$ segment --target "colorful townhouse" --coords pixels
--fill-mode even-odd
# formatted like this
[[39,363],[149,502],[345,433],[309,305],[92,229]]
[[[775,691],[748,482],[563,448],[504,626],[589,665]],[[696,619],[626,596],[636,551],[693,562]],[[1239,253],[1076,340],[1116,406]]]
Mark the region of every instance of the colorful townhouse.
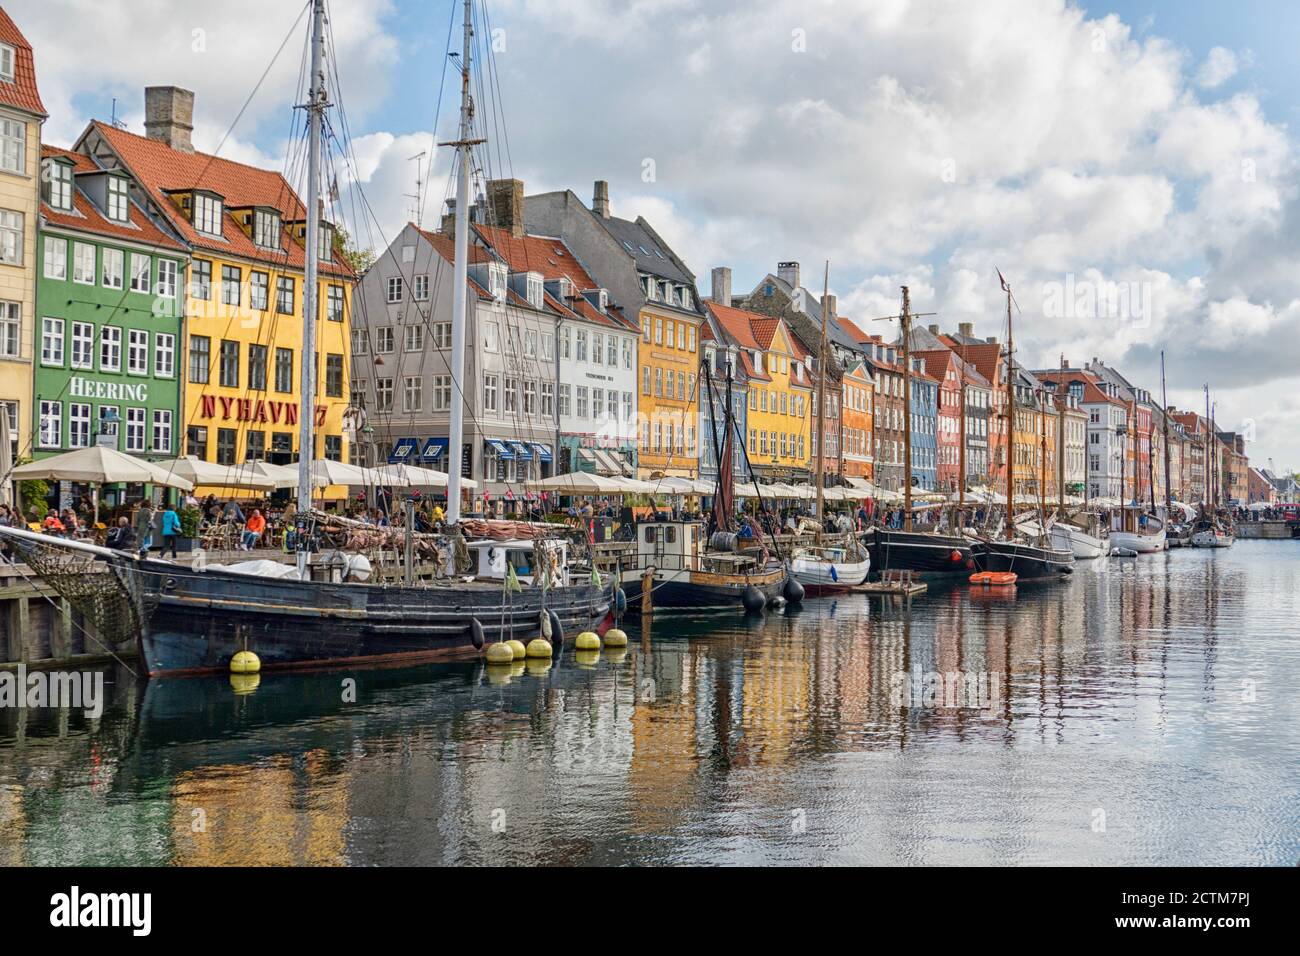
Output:
[[[700,418],[701,453],[698,478],[714,484],[719,478],[720,450],[729,418],[731,423],[733,448],[731,473],[734,483],[750,479],[747,463],[748,409],[748,392],[753,372],[748,356],[726,336],[706,306],[706,318],[701,327]],[[730,416],[726,413],[729,393],[730,397]]]
[[961,364],[954,353],[946,347],[932,350],[919,350],[912,353],[924,361],[927,372],[938,381],[936,431],[936,488],[941,491],[954,492],[958,489],[962,458],[961,448],[962,434],[962,379]]
[[866,360],[862,359],[847,369],[843,374],[841,401],[841,442],[843,465],[842,472],[845,476],[872,480],[874,475],[874,395],[873,370]]
[[957,333],[939,335],[940,341],[958,355],[962,362],[971,367],[967,406],[972,427],[968,429],[968,449],[974,452],[976,464],[967,468],[969,487],[986,486],[999,493],[1004,493],[1010,456],[1008,439],[1009,421],[1007,414],[1006,365],[1001,346],[996,337],[978,338],[973,333],[973,323],[959,323]]
[[698,477],[701,452],[698,381],[704,311],[698,297],[693,273],[643,216],[631,221],[613,215],[607,181],[596,181],[590,209],[570,190],[525,197],[522,204],[527,232],[562,239],[597,283],[608,292],[609,301],[640,328],[636,357],[638,385],[634,409],[638,422],[637,477],[644,479],[669,476]]
[[[74,146],[101,167],[126,176],[132,201],[174,233],[191,252],[188,282],[179,283],[185,297],[186,334],[178,365],[184,375],[182,452],[229,467],[258,458],[281,464],[297,461],[302,365],[306,208],[281,174],[195,151],[191,142],[194,94],[174,86],[146,88],[146,137],[93,121]],[[349,322],[354,273],[336,248],[334,227],[323,217],[320,228],[314,365],[316,373],[315,448],[306,451],[313,457],[345,461],[344,414],[348,406]]]
[[47,116],[39,94],[32,48],[8,14],[0,7],[0,410],[7,418],[12,458],[30,455],[32,448],[32,399],[34,384],[34,340],[36,296],[40,145],[42,124]]
[[172,458],[177,452],[181,413],[181,342],[184,295],[182,285],[189,256],[185,246],[154,223],[133,198],[129,177],[120,171],[101,168],[87,155],[46,146],[42,148],[40,236],[37,251],[37,335],[33,406],[36,429],[34,458],[97,444],[146,458]]
[[940,386],[940,379],[928,371],[924,357],[916,355],[908,355],[912,367],[910,384],[911,450],[913,489],[917,491],[931,491],[937,489],[937,469],[938,397]]
[[850,319],[840,318],[839,322],[843,330],[854,342],[859,355],[865,359],[864,372],[870,375],[872,387],[872,483],[883,489],[897,491],[902,489],[903,463],[903,430],[905,426],[902,369],[896,346],[885,342],[880,335],[869,335]]
[[810,443],[817,426],[811,414],[814,384],[808,354],[799,347],[782,320],[709,300],[706,305],[710,316],[727,340],[743,353],[747,380],[747,443],[749,460],[755,476],[762,480],[805,483],[810,475]]

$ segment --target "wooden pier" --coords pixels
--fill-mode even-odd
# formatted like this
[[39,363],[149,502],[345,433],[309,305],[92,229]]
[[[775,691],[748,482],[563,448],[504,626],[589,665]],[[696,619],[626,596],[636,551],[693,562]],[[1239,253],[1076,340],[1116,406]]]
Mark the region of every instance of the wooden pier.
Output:
[[852,592],[878,596],[903,597],[909,601],[914,597],[924,595],[928,590],[928,585],[924,582],[915,580],[911,571],[885,571],[880,581],[864,583],[853,588]]
[[95,665],[136,656],[135,641],[114,645],[102,639],[92,624],[47,586],[25,565],[0,562],[0,669],[11,670],[22,664],[30,668]]

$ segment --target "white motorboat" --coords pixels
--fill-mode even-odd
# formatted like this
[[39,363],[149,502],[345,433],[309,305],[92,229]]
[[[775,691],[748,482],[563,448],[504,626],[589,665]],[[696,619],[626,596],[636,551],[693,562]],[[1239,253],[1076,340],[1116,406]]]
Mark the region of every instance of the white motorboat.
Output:
[[1059,523],[1051,527],[1049,533],[1053,546],[1058,549],[1071,551],[1076,560],[1098,558],[1107,553],[1108,545],[1106,539],[1091,534],[1071,524]]
[[1235,536],[1231,530],[1225,529],[1216,523],[1201,521],[1193,533],[1191,539],[1192,546],[1199,548],[1224,548],[1231,547],[1235,541]]
[[870,568],[870,558],[866,553],[851,555],[843,547],[828,547],[822,548],[808,547],[795,550],[790,560],[790,572],[808,594],[830,593],[848,590],[866,581]]
[[1166,550],[1166,532],[1162,526],[1154,531],[1140,531],[1136,532],[1112,530],[1109,536],[1109,544],[1112,549],[1123,549],[1135,551],[1140,554],[1160,552]]

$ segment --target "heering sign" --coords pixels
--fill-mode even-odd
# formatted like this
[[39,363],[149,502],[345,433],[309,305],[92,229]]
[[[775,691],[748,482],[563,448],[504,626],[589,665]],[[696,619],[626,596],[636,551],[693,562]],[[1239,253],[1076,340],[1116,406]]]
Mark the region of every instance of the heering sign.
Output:
[[69,393],[71,397],[84,398],[93,398],[142,403],[148,403],[148,383],[129,383],[109,382],[98,380],[89,380],[82,377],[72,376],[69,382]]

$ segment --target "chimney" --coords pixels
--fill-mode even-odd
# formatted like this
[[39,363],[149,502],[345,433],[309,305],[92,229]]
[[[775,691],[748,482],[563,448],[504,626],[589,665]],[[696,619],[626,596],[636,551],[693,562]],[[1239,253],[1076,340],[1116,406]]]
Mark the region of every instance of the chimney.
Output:
[[969,322],[963,322],[958,324],[959,335],[965,337],[973,337],[973,323]]
[[834,318],[838,315],[837,310],[837,295],[828,292],[824,297],[823,303],[827,313],[830,318]]
[[441,231],[443,235],[450,237],[454,237],[455,231],[455,221],[456,199],[453,197],[446,200],[446,213],[443,215],[441,223]]
[[195,152],[191,140],[194,98],[193,92],[173,86],[159,86],[145,88],[145,129],[148,138],[162,142],[176,150],[188,153]]
[[1070,363],[1068,359],[1062,359],[1063,369],[1070,369]]
[[592,205],[592,212],[601,218],[606,219],[610,218],[610,207],[608,181],[598,180],[594,184],[594,189]]
[[711,272],[711,293],[710,297],[713,302],[727,306],[731,306],[731,270],[727,267],[714,267]]
[[928,326],[929,332],[937,337],[940,333],[940,326],[937,324],[932,324]]
[[515,179],[490,180],[487,184],[486,197],[489,224],[508,230],[515,239],[524,236],[523,208],[524,185],[521,180]]
[[988,344],[998,344],[998,338],[995,336],[988,336],[984,341]]
[[789,284],[791,287],[796,289],[800,287],[800,264],[796,261],[788,261],[778,263],[778,277]]

